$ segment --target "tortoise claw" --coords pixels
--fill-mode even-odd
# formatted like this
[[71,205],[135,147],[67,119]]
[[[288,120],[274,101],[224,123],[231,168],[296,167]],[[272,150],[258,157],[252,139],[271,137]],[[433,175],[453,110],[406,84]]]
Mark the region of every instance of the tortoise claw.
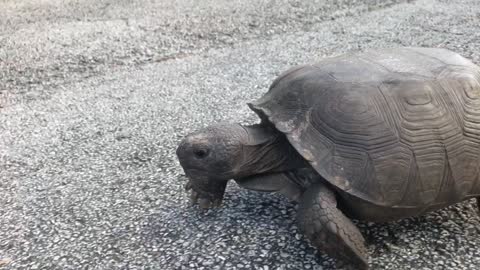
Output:
[[190,195],[190,205],[194,205],[197,204],[203,209],[217,208],[221,206],[222,202],[222,199],[216,199],[212,200],[211,198],[206,197],[202,197],[201,194],[192,189]]
[[218,200],[214,200],[212,204],[212,208],[213,207],[217,208],[221,206],[222,202],[222,200],[220,199],[216,199]]
[[198,201],[199,205],[202,209],[206,209],[211,208],[212,204],[212,202],[208,199],[204,198],[200,198]]
[[199,195],[195,190],[192,190],[190,196],[190,204],[193,205],[197,203]]
[[186,191],[188,191],[192,189],[192,185],[191,181],[188,181],[185,185],[184,187]]
[[193,180],[189,180],[184,186],[185,190],[189,192],[186,193],[190,193],[190,205],[194,205],[198,203],[201,209],[206,209],[218,207],[222,204],[223,196],[227,182],[221,183],[214,182],[210,183],[198,183]]

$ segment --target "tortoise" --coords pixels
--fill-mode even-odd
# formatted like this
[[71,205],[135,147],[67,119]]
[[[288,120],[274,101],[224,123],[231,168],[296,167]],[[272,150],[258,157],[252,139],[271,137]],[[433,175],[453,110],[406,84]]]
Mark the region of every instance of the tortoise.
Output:
[[180,143],[176,152],[181,165],[189,181],[184,188],[191,191],[191,200],[204,208],[220,206],[228,180],[233,179],[242,187],[259,191],[283,193],[298,204],[298,226],[313,246],[335,259],[338,264],[357,269],[368,269],[368,254],[364,238],[351,219],[382,222],[417,216],[473,198],[480,198],[480,68],[455,52],[440,48],[400,47],[351,52],[289,69],[274,80],[266,94],[258,100],[247,105],[259,116],[261,122],[252,125],[228,124],[215,124],[187,135]]

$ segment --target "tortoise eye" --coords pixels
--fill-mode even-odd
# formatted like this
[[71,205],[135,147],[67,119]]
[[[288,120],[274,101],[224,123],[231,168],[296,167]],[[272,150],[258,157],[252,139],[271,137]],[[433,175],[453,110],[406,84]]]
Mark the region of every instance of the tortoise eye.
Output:
[[204,157],[208,156],[209,152],[207,149],[196,149],[193,151],[193,155],[194,154],[196,158],[201,159],[206,158]]

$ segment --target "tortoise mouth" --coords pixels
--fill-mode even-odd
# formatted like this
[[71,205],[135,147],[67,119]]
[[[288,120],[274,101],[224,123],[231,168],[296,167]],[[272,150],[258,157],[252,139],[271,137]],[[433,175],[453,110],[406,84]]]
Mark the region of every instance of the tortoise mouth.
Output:
[[203,168],[195,167],[191,167],[187,169],[183,169],[187,177],[192,181],[196,183],[201,183],[206,182],[204,183],[216,182],[229,181],[227,180],[231,179],[234,174],[232,171],[218,172],[211,172]]

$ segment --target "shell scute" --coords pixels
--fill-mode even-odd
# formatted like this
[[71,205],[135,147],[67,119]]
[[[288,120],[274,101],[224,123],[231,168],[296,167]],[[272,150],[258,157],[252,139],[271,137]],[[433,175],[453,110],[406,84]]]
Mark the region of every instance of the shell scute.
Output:
[[480,194],[480,91],[480,68],[455,53],[442,49],[409,48],[370,51],[330,58],[311,65],[305,65],[284,74],[274,82],[268,93],[250,106],[262,117],[271,122],[288,137],[290,142],[321,176],[339,189],[365,201],[378,205],[392,207],[413,207],[434,205]]

